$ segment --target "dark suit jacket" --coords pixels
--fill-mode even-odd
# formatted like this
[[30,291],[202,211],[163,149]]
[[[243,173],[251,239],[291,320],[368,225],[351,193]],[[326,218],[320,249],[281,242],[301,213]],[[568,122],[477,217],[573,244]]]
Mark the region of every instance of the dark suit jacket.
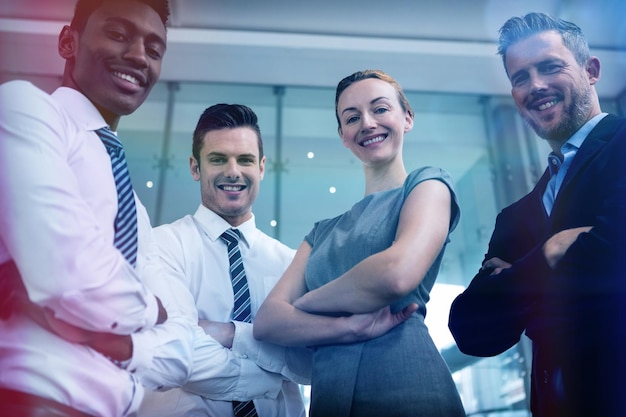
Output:
[[[609,416],[626,415],[626,407],[621,400],[626,391],[626,242],[626,120],[608,114],[590,133],[574,158],[555,201],[551,216],[547,216],[542,204],[542,197],[549,175],[546,171],[533,190],[519,201],[504,209],[498,216],[485,260],[496,257],[512,263],[512,267],[494,276],[489,275],[490,271],[481,271],[475,276],[467,289],[454,302],[450,312],[449,327],[461,351],[474,356],[494,356],[513,346],[524,331],[533,341],[532,409],[535,416]],[[581,226],[593,226],[591,232],[582,234],[572,245],[554,270],[548,266],[542,252],[543,243],[556,232]]]

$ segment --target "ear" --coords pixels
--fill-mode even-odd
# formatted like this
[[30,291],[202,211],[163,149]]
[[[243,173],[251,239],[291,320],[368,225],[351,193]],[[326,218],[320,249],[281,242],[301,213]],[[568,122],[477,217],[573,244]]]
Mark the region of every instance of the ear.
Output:
[[601,72],[601,67],[599,58],[592,56],[587,61],[585,64],[585,68],[590,84],[591,85],[595,85],[600,78]]
[[199,181],[200,179],[200,168],[198,163],[195,157],[194,156],[190,156],[189,160],[190,170],[192,177],[195,181]]
[[405,124],[404,133],[411,131],[414,125],[414,117],[412,111],[407,111],[405,117]]
[[69,26],[65,25],[59,35],[58,42],[58,51],[60,56],[65,59],[68,60],[73,58],[75,54],[78,40],[77,37],[77,32]]
[[259,179],[263,181],[265,169],[266,158],[264,155],[259,163],[260,173]]

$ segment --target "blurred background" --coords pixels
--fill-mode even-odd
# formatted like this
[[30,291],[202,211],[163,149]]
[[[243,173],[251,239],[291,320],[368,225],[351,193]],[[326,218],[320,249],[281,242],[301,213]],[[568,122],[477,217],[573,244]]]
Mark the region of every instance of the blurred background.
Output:
[[[194,212],[200,201],[198,184],[191,179],[188,167],[193,129],[203,109],[218,102],[247,104],[258,114],[267,158],[266,173],[254,211],[259,228],[295,248],[316,220],[341,214],[364,195],[361,165],[339,141],[334,113],[334,88],[339,80],[357,70],[376,68],[388,72],[403,86],[415,112],[415,128],[406,136],[404,159],[408,170],[429,164],[447,169],[454,179],[462,210],[461,222],[452,236],[428,309],[427,324],[451,370],[469,416],[528,417],[530,343],[526,339],[498,357],[482,359],[460,354],[446,327],[450,302],[469,282],[480,266],[498,211],[528,192],[543,171],[549,147],[523,124],[509,94],[510,87],[495,47],[499,28],[509,17],[539,10],[577,23],[588,37],[592,53],[602,60],[602,78],[597,86],[604,112],[626,115],[626,3],[622,0],[442,0],[438,1],[416,0],[317,0],[311,3],[285,0],[170,0],[172,12],[168,30],[168,47],[161,78],[145,104],[135,113],[122,119],[118,132],[124,139],[134,186],[156,226]],[[25,78],[50,93],[59,85],[63,64],[56,47],[58,33],[72,16],[75,0],[3,0],[0,4],[0,82]]]

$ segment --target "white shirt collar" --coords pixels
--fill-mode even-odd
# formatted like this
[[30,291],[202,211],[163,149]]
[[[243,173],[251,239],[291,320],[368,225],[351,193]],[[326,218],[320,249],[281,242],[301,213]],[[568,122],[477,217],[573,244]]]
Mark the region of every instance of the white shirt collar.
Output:
[[72,88],[66,87],[60,87],[53,92],[52,97],[62,103],[64,108],[66,108],[70,117],[75,121],[77,125],[88,131],[94,131],[108,125],[98,110],[88,98],[80,92]]
[[[232,227],[228,222],[211,210],[200,204],[193,217],[198,221],[203,230],[211,240],[216,241],[219,239],[223,232]],[[256,228],[255,217],[253,213],[251,218],[235,228],[240,231],[242,238],[240,242],[244,242],[248,247],[252,247],[258,235],[258,229]]]

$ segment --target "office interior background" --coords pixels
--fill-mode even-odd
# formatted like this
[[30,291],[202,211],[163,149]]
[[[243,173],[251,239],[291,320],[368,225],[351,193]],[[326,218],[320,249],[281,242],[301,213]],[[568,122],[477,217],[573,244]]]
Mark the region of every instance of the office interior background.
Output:
[[[518,345],[494,358],[474,358],[460,353],[446,327],[450,302],[469,282],[480,266],[498,211],[529,191],[543,171],[549,148],[520,119],[509,93],[510,87],[496,50],[497,30],[509,17],[539,10],[577,23],[588,37],[592,53],[602,60],[602,77],[597,86],[604,112],[626,115],[626,5],[622,0],[444,0],[438,1],[416,0],[318,0],[310,2],[287,0],[170,0],[172,13],[168,30],[168,47],[160,81],[139,111],[122,119],[119,130],[126,147],[133,184],[156,226],[194,212],[200,201],[199,186],[188,174],[192,132],[199,116],[206,107],[219,102],[248,104],[258,114],[267,158],[266,173],[254,211],[259,228],[295,248],[316,220],[341,214],[364,195],[361,163],[340,143],[334,113],[334,88],[339,80],[358,69],[377,68],[390,73],[403,86],[415,112],[415,128],[405,137],[404,158],[408,170],[429,164],[447,169],[454,179],[462,211],[461,221],[451,240],[428,309],[427,324],[454,377],[469,416],[528,417],[529,397],[530,342],[524,337]],[[58,32],[71,18],[75,0],[5,0],[0,3],[0,82],[25,78],[50,93],[60,82],[63,65],[56,46]]]

